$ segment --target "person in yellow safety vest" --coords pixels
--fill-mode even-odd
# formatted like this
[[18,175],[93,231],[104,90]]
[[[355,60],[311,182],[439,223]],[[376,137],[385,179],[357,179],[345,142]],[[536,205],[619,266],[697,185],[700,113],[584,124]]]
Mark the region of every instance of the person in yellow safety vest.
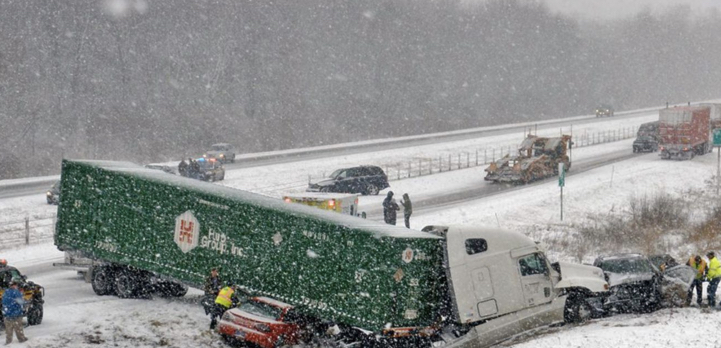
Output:
[[211,318],[210,329],[212,330],[216,328],[217,322],[217,318],[221,316],[225,311],[238,303],[238,300],[236,296],[234,296],[237,286],[235,285],[227,285],[219,291],[218,295],[215,300],[215,310],[211,314]]
[[691,302],[694,288],[696,289],[697,298],[696,301],[699,306],[701,306],[702,300],[702,286],[703,280],[706,275],[707,269],[706,263],[700,255],[694,255],[688,260],[687,265],[694,268],[697,272],[695,277],[688,290],[686,301],[686,306],[689,306]]
[[715,253],[711,251],[707,253],[707,257],[709,260],[708,265],[707,278],[709,282],[707,289],[708,303],[709,307],[715,307],[715,294],[720,281],[721,281],[721,262],[715,257]]

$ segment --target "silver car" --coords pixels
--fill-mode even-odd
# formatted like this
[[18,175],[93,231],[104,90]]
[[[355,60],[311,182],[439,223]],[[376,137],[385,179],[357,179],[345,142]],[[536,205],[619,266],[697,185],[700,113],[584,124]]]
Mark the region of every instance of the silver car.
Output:
[[236,155],[233,146],[227,143],[219,143],[211,145],[211,150],[206,152],[203,157],[207,159],[215,158],[223,163],[229,162],[234,163]]

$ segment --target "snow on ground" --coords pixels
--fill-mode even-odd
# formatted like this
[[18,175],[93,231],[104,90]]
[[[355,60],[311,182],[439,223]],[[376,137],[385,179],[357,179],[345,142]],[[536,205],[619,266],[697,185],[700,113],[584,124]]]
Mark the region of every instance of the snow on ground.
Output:
[[[90,286],[72,271],[52,269],[46,262],[58,260],[63,255],[48,243],[24,248],[0,251],[0,257],[6,258],[29,274],[29,279],[46,287],[46,313],[42,325],[25,328],[30,341],[24,344],[14,343],[18,347],[100,347],[107,346],[130,347],[225,347],[218,337],[207,330],[208,320],[197,302],[200,291],[193,290],[183,299],[128,300],[109,296],[96,296]],[[411,219],[413,228],[439,223],[501,226],[526,232],[529,226],[536,227],[534,238],[542,238],[544,232],[555,233],[555,227],[566,227],[585,222],[590,214],[604,213],[626,205],[630,197],[657,192],[682,195],[690,188],[703,189],[705,180],[716,173],[716,154],[698,157],[690,161],[681,162],[661,160],[654,153],[568,176],[564,190],[564,222],[559,221],[559,189],[553,180],[519,188],[484,199],[448,206],[438,210],[418,211]],[[520,347],[678,347],[696,344],[707,346],[721,346],[714,333],[721,318],[719,312],[694,308],[662,310],[651,314],[637,315],[622,315],[592,321],[583,325],[544,329],[529,337],[522,337],[507,343]],[[278,196],[289,188],[268,189],[269,184],[302,179],[287,176],[307,168],[328,172],[340,166],[351,165],[386,157],[424,155],[426,151],[444,151],[442,146],[428,149],[389,150],[385,153],[347,156],[273,166],[235,170],[229,173],[227,185]],[[484,170],[482,166],[457,171],[391,182],[392,189],[398,193],[409,192],[410,198],[490,184],[482,180]],[[45,214],[55,208],[46,204],[42,196],[0,200],[0,219],[17,219],[19,214]],[[624,149],[631,151],[630,140],[610,144],[574,149],[574,162]],[[379,205],[383,195],[375,197],[362,197],[361,206],[370,207]],[[574,256],[555,251],[551,258],[570,259]],[[519,136],[504,136],[507,142],[517,144]],[[596,256],[588,254],[585,263]]]

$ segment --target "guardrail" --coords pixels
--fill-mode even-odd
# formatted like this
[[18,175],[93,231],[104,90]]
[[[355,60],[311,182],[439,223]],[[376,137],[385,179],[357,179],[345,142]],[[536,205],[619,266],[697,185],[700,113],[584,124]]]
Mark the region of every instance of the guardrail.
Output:
[[0,250],[24,245],[44,243],[53,240],[55,221],[55,215],[52,216],[32,218],[28,216],[22,219],[0,222]]
[[[481,148],[433,157],[418,157],[395,162],[374,164],[383,168],[390,181],[407,179],[422,176],[475,167],[489,164],[507,155],[513,155],[517,154],[518,147],[509,145],[499,147]],[[573,137],[573,148],[585,147],[608,143],[636,137],[637,127],[627,127],[614,130],[592,133],[585,133]],[[308,182],[321,179],[326,177],[326,172],[314,177],[309,175]],[[294,187],[299,187],[298,183],[293,183]]]

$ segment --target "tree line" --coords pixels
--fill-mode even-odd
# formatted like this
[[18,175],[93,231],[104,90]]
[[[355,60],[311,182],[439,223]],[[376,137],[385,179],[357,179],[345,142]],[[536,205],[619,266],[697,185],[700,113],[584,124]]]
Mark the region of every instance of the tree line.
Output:
[[687,8],[679,7],[657,16],[648,11],[623,19],[601,22],[583,22],[554,13],[541,3],[516,0],[471,2],[458,0],[268,0],[178,0],[170,1],[124,0],[89,2],[66,0],[0,0],[0,179],[58,173],[60,158],[90,158],[156,162],[198,155],[214,142],[230,142],[243,153],[284,149],[588,114],[599,104],[612,104],[617,110],[718,97],[721,89],[721,17],[717,11],[694,17]]

